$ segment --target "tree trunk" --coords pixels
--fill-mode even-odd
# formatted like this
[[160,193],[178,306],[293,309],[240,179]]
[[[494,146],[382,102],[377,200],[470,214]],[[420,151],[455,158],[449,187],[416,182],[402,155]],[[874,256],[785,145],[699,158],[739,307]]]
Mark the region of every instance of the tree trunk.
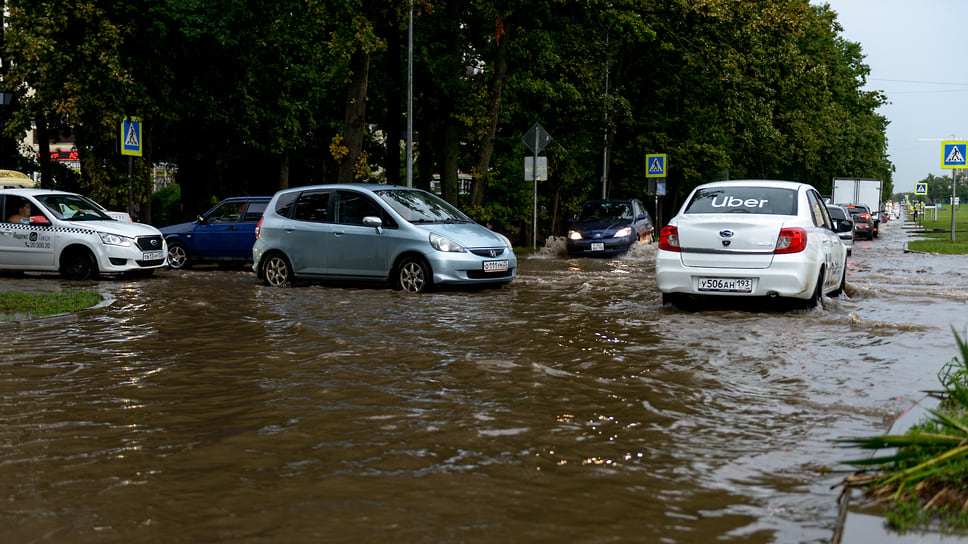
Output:
[[385,125],[386,173],[386,180],[388,184],[401,185],[401,138],[405,138],[402,120],[406,114],[403,107],[406,84],[403,75],[404,68],[401,64],[402,50],[401,44],[402,40],[399,24],[393,24],[389,30],[387,40],[387,52],[385,56],[387,60],[386,70],[391,82],[390,87],[387,91],[387,101]]
[[[139,221],[148,224],[152,224],[152,195],[154,191],[154,175],[152,151],[153,150],[152,123],[148,122],[142,122],[143,134],[142,143],[143,156],[140,160],[142,173],[135,178],[134,188],[134,200],[140,204],[141,213],[139,215]],[[144,187],[143,193],[136,188],[140,185]]]
[[346,104],[343,134],[343,143],[348,149],[347,155],[343,157],[339,167],[338,178],[339,183],[350,183],[356,181],[356,175],[355,168],[362,152],[362,145],[365,128],[365,112],[370,54],[360,51],[353,54],[351,61],[352,76],[346,95]]
[[490,87],[490,104],[488,109],[489,125],[487,133],[480,145],[477,162],[473,176],[471,194],[471,207],[478,207],[482,205],[484,193],[487,185],[489,166],[494,147],[500,109],[504,78],[507,70],[507,56],[509,37],[506,26],[505,31],[500,35],[494,61],[494,73]]
[[[458,184],[458,162],[461,133],[458,118],[458,111],[460,107],[454,91],[449,92],[445,91],[439,114],[444,118],[443,139],[441,149],[443,154],[440,173],[442,194],[443,198],[455,206],[459,204]],[[462,2],[449,2],[448,7],[448,14],[453,24],[448,27],[449,34],[447,47],[450,55],[448,62],[448,72],[455,89],[460,87],[465,64],[462,53],[460,28],[458,23],[461,19]]]
[[445,122],[443,144],[443,158],[441,168],[441,179],[442,195],[445,200],[456,206],[459,202],[458,179],[458,167],[459,141],[457,121],[452,117]]
[[290,150],[285,150],[280,158],[279,167],[278,189],[280,190],[289,188],[290,158]]
[[38,113],[35,119],[36,127],[36,136],[38,141],[39,151],[40,175],[40,186],[46,189],[50,189],[54,187],[52,173],[53,175],[50,157],[50,135],[45,116],[42,113]]

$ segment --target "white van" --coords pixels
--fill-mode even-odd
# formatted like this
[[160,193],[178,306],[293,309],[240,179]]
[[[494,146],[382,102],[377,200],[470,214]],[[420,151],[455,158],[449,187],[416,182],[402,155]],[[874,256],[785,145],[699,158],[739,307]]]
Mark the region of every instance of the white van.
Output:
[[0,189],[0,270],[58,272],[68,279],[79,280],[95,279],[102,274],[142,273],[149,274],[167,263],[167,247],[160,231],[150,225],[116,220],[109,216],[100,205],[80,195],[62,191],[39,189]]

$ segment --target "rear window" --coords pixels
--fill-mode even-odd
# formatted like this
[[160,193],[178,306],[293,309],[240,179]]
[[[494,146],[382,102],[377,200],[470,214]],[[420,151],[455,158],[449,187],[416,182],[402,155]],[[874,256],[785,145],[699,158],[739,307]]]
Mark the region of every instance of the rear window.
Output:
[[734,213],[788,215],[797,215],[797,191],[793,189],[762,187],[755,187],[732,186],[728,187],[713,187],[701,189],[696,192],[687,207],[684,213],[693,214]]

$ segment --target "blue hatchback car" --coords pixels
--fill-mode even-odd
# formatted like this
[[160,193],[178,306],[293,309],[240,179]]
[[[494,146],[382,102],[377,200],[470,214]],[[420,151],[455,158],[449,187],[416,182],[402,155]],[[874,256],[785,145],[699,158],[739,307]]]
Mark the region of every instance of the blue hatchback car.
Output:
[[205,213],[198,216],[196,221],[168,226],[160,229],[169,247],[168,264],[171,269],[183,269],[193,264],[216,263],[224,267],[240,267],[252,262],[252,247],[255,240],[255,229],[271,197],[267,196],[227,198]]
[[569,255],[578,256],[608,256],[628,251],[634,244],[652,242],[654,235],[654,227],[651,219],[641,202],[636,199],[589,200],[583,204],[576,218],[571,222],[566,241],[566,248]]

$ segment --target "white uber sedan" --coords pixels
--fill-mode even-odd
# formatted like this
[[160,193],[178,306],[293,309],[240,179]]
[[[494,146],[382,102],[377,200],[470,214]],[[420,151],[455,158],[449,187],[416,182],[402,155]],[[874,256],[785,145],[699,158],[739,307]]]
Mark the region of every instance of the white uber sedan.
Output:
[[732,180],[701,185],[693,190],[679,211],[662,230],[656,260],[656,279],[664,303],[674,303],[684,297],[717,296],[750,297],[781,297],[804,300],[808,308],[818,305],[823,295],[839,296],[845,288],[847,251],[840,239],[821,197],[811,185],[786,181],[751,180]]

